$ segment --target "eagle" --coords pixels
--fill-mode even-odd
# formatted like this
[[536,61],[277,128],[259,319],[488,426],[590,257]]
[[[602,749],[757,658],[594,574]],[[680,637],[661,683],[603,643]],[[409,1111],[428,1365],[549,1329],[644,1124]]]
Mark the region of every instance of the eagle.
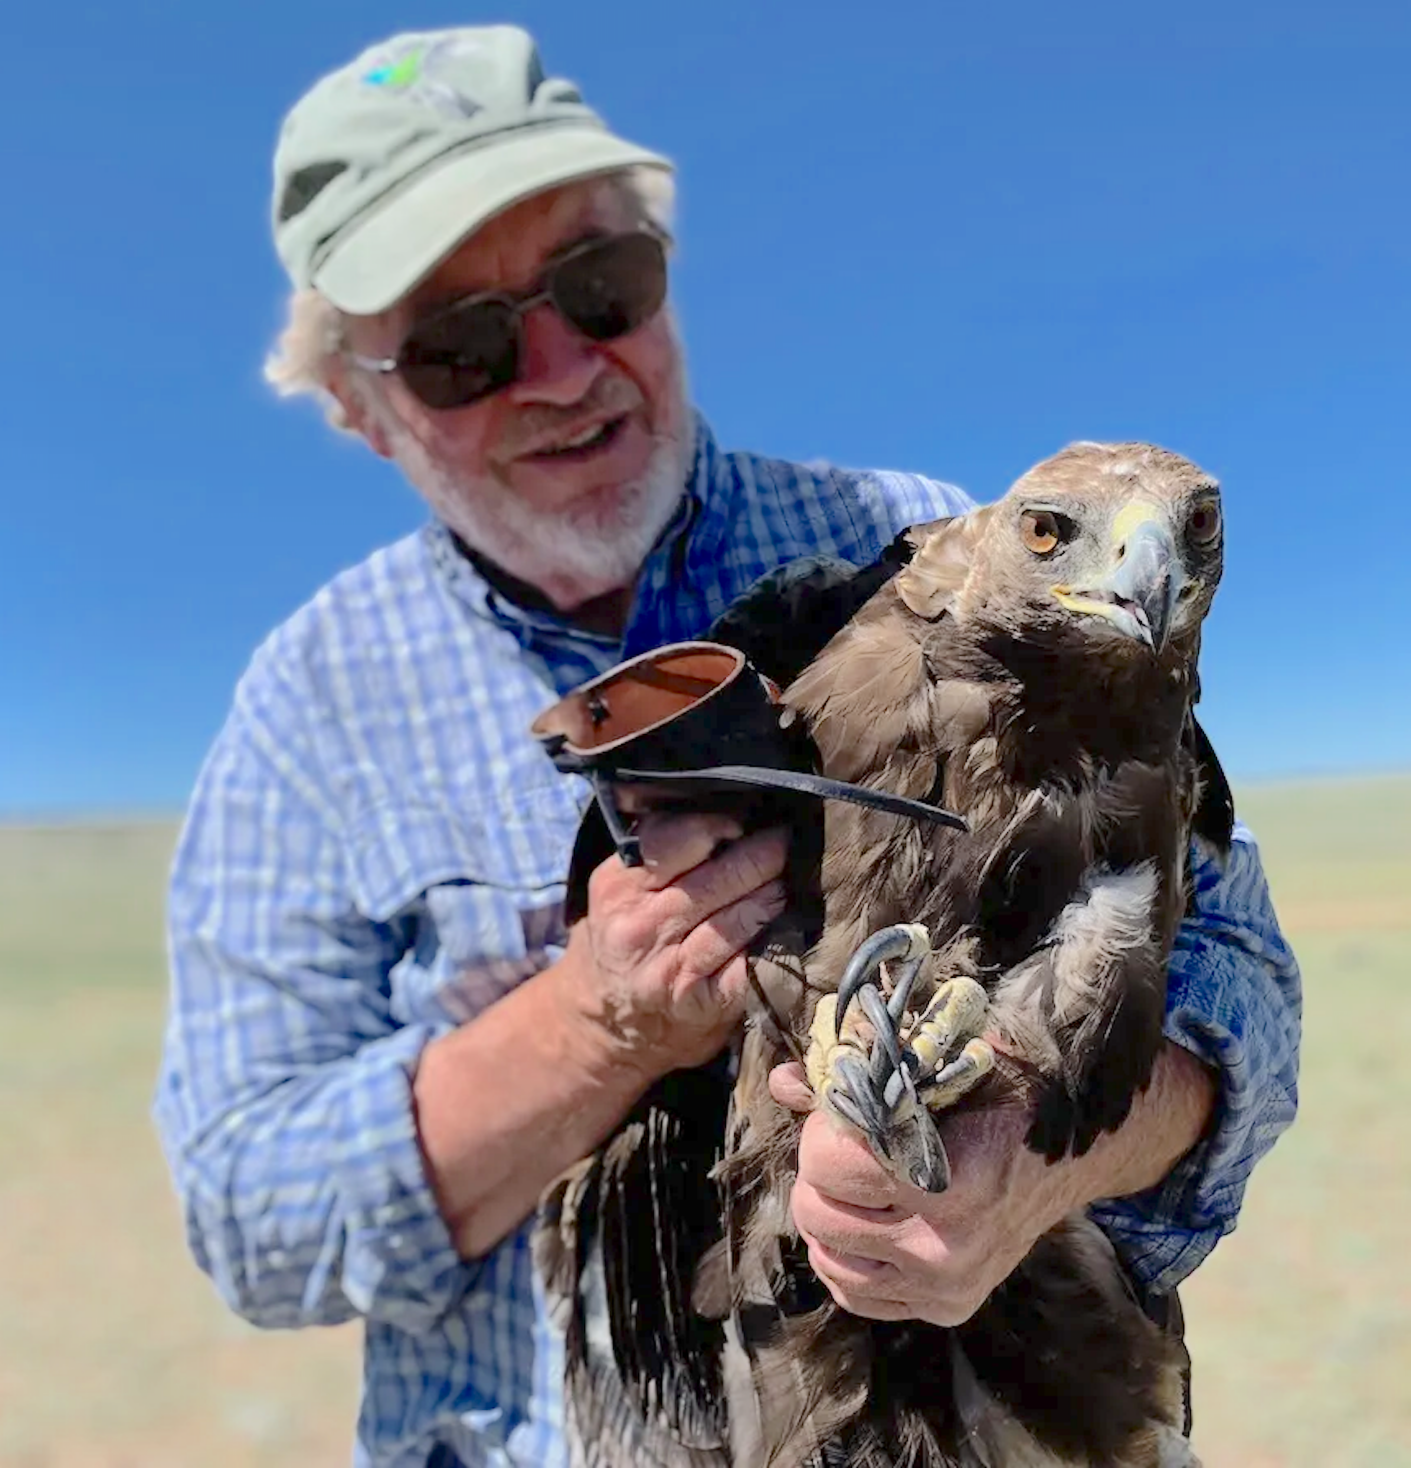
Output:
[[[1223,571],[1220,485],[1190,460],[1150,444],[1076,442],[1028,471],[998,501],[962,516],[912,528],[870,568],[812,559],[768,576],[711,628],[712,645],[736,651],[779,689],[770,717],[823,783],[878,796],[793,807],[800,831],[794,915],[767,933],[752,961],[753,1000],[737,1041],[711,1065],[666,1076],[602,1145],[546,1193],[535,1242],[541,1272],[567,1341],[566,1410],[572,1456],[585,1467],[994,1468],[1158,1468],[1181,1426],[1183,1350],[1142,1311],[1111,1245],[1084,1215],[1051,1229],[966,1324],[867,1321],[841,1309],[812,1274],[788,1209],[802,1119],[772,1100],[766,1077],[779,1062],[802,1059],[818,1102],[858,1129],[883,1164],[918,1188],[943,1191],[950,1174],[936,1114],[1019,1100],[1031,1118],[1026,1144],[1051,1161],[1082,1153],[1125,1120],[1162,1046],[1167,959],[1189,899],[1192,838],[1227,848],[1234,816],[1228,786],[1195,714],[1201,629]],[[957,813],[958,821],[919,819],[897,802]]]

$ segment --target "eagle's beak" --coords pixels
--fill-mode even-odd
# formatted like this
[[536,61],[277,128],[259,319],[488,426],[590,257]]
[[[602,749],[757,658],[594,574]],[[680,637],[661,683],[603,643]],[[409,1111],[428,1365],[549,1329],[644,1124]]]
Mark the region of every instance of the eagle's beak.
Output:
[[1166,525],[1153,517],[1133,520],[1120,516],[1114,528],[1114,561],[1110,573],[1097,583],[1081,588],[1054,586],[1054,596],[1070,611],[1101,617],[1128,636],[1159,654],[1165,647],[1180,596],[1187,579],[1175,541]]

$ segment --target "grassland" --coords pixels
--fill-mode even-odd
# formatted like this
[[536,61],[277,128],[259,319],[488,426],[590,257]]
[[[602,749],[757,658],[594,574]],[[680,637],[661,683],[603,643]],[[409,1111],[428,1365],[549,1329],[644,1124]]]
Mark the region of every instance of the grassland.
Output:
[[1258,788],[1241,793],[1240,812],[1259,835],[1278,909],[1305,972],[1305,1030],[1299,1119],[1253,1177],[1239,1225],[1183,1290],[1197,1372],[1197,1440],[1211,1468],[1397,1468],[1411,1465],[1411,1166],[1411,1070],[1404,1061],[1411,1043],[1411,779]]
[[[355,1330],[263,1335],[230,1318],[188,1261],[147,1112],[165,1002],[159,906],[173,828],[157,824],[110,828],[0,829],[0,1390],[0,1464],[5,1468],[288,1468],[347,1462],[358,1381]],[[1411,1215],[1411,958],[1411,778],[1247,789],[1240,810],[1260,834],[1280,911],[1305,968],[1307,1025],[1301,1119],[1255,1176],[1240,1225],[1185,1290],[1197,1379],[1197,1439],[1209,1468],[1411,1468],[1411,1273],[1404,1259]]]

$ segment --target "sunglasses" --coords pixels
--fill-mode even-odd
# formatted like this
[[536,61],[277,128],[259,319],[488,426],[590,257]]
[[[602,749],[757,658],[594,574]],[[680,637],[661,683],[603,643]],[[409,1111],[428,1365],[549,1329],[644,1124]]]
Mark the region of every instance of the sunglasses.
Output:
[[467,296],[437,310],[412,327],[393,358],[351,357],[360,367],[380,373],[398,373],[410,391],[428,408],[439,410],[465,407],[508,387],[519,376],[522,352],[522,316],[546,301],[582,335],[596,342],[612,341],[636,330],[660,311],[667,289],[666,246],[657,234],[640,231],[587,241],[569,250],[547,267],[532,291],[521,295],[496,292]]

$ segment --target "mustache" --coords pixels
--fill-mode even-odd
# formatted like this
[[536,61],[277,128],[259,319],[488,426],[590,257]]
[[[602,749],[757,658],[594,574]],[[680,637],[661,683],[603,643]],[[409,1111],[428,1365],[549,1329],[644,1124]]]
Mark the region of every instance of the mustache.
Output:
[[645,402],[642,391],[631,378],[619,372],[612,372],[598,377],[579,401],[569,406],[542,404],[528,405],[514,413],[507,422],[496,451],[496,458],[506,460],[537,450],[544,442],[569,433],[591,420],[617,418],[638,408]]

